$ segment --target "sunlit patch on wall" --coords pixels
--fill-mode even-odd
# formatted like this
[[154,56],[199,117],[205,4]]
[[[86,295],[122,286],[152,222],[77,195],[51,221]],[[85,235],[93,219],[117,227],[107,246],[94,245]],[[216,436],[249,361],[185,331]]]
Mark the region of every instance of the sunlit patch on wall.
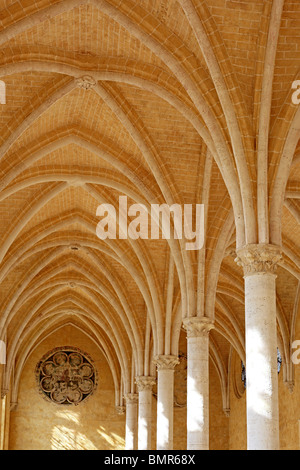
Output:
[[53,430],[51,440],[51,446],[52,450],[97,450],[96,446],[85,436],[85,434],[81,433],[76,430],[66,426],[62,425],[56,425]]

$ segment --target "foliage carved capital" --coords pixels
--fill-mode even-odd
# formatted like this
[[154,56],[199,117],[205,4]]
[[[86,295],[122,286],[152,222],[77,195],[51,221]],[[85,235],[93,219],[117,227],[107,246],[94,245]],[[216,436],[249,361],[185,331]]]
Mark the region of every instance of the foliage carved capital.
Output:
[[179,364],[179,360],[177,356],[169,355],[159,355],[154,358],[154,363],[156,364],[157,368],[158,371],[165,370],[174,370],[177,364]]
[[278,264],[282,257],[282,251],[280,247],[275,245],[265,244],[251,244],[244,247],[237,251],[237,256],[235,261],[238,265],[243,267],[245,277],[246,276],[261,273],[268,273],[275,274]]
[[145,391],[152,391],[153,386],[156,384],[156,380],[154,377],[150,376],[138,376],[140,377],[136,377],[135,383],[136,383],[138,391],[140,392]]
[[202,336],[206,336],[209,334],[210,330],[214,328],[214,324],[212,320],[206,317],[188,317],[183,320],[183,327],[187,332],[187,337],[189,338]]
[[130,393],[128,395],[127,393],[124,397],[127,405],[133,404],[137,404],[138,402],[138,394]]

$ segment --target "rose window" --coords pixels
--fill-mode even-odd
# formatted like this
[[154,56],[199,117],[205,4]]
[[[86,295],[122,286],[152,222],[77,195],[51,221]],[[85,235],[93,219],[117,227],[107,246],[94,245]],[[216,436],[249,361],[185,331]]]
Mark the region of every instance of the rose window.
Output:
[[77,349],[65,347],[63,348],[58,348],[48,353],[38,364],[36,370],[36,374],[40,389],[44,397],[53,402],[60,405],[77,405],[88,398],[94,391],[96,387],[96,370],[90,358],[84,353]]

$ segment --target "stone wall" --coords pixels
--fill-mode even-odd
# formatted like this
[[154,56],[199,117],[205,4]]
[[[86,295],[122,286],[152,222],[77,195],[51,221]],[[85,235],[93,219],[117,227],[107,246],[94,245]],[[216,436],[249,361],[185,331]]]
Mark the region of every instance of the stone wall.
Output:
[[[19,398],[17,410],[11,413],[11,418],[9,448],[14,450],[25,449],[43,450],[54,449],[120,449],[124,447],[125,429],[125,416],[117,415],[115,409],[115,397],[113,379],[107,361],[95,344],[79,331],[71,326],[68,326],[51,335],[38,346],[27,361],[22,374],[19,392]],[[70,405],[56,405],[44,399],[39,392],[35,377],[35,367],[44,354],[59,346],[74,346],[89,354],[93,360],[98,371],[98,386],[94,394],[85,401],[76,406]]]

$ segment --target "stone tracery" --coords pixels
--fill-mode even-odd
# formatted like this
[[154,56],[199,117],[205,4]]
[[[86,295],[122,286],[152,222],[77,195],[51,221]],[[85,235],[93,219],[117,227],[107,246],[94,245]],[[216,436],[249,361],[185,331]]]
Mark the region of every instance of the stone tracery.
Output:
[[95,390],[97,383],[97,373],[90,359],[88,359],[84,353],[77,349],[67,347],[63,347],[47,353],[44,357],[38,364],[36,370],[36,374],[39,387],[45,397],[49,400],[58,405],[77,405],[87,399]]

